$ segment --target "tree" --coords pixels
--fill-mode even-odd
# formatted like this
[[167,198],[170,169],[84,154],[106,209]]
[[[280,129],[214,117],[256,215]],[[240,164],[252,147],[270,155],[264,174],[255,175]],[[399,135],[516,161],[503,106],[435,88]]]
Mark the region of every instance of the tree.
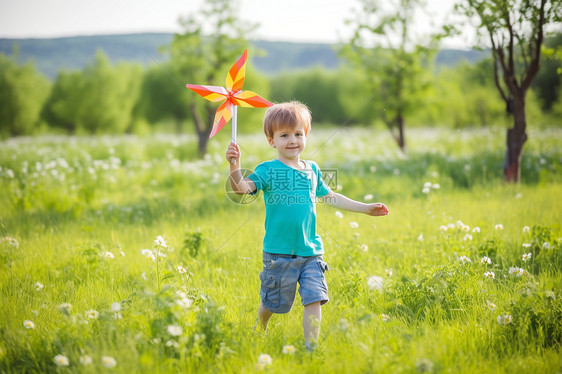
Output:
[[133,107],[139,95],[141,70],[140,66],[123,64],[112,66],[105,54],[101,51],[96,54],[94,63],[89,65],[81,72],[62,72],[58,75],[50,96],[45,105],[42,115],[49,124],[63,128],[70,133],[80,132],[93,133],[123,133],[131,125]]
[[[185,31],[181,34],[175,34],[169,49],[171,74],[179,80],[186,91],[185,84],[189,83],[211,85],[223,85],[228,70],[248,45],[244,35],[253,29],[253,25],[239,21],[235,13],[237,6],[236,1],[226,0],[207,0],[200,13],[180,19],[180,24]],[[213,124],[216,107],[213,103],[203,100],[195,94],[190,93],[187,97],[190,111],[198,138],[198,147],[200,156],[206,154],[208,140]]]
[[436,42],[443,36],[431,36],[425,44],[415,42],[411,26],[415,12],[423,6],[422,0],[398,0],[398,4],[386,4],[388,11],[376,0],[361,0],[362,10],[356,12],[356,18],[347,22],[355,26],[354,35],[343,50],[344,55],[365,72],[371,89],[377,94],[373,101],[374,113],[378,113],[402,150],[406,149],[405,128],[406,117],[422,104],[423,93],[429,85],[430,79],[428,71],[423,65],[430,61],[436,48]]
[[146,71],[143,78],[140,96],[135,108],[135,115],[144,117],[149,123],[154,123],[167,118],[173,118],[177,134],[182,133],[183,124],[190,114],[189,109],[185,101],[186,96],[182,88],[170,83],[170,78],[166,72],[170,70],[169,66],[165,65],[163,66],[153,66]]
[[10,57],[0,54],[0,136],[15,136],[32,134],[38,123],[40,111],[43,104],[49,94],[50,84],[47,78],[38,73],[33,63],[29,62],[20,67],[17,62],[17,52]]
[[533,82],[532,87],[537,93],[542,102],[542,109],[546,111],[551,111],[553,105],[558,99],[558,93],[562,83],[562,33],[559,33],[554,36],[549,38],[545,38],[544,47],[542,50],[542,55],[541,68]]
[[493,71],[496,86],[506,105],[506,111],[513,116],[513,127],[507,130],[506,143],[507,148],[504,165],[504,177],[507,182],[520,182],[520,166],[523,147],[527,140],[526,125],[526,94],[540,68],[541,47],[544,39],[545,26],[560,22],[562,4],[561,0],[467,0],[455,6],[469,17],[476,17],[478,24],[478,31],[485,34],[488,38],[494,60]]

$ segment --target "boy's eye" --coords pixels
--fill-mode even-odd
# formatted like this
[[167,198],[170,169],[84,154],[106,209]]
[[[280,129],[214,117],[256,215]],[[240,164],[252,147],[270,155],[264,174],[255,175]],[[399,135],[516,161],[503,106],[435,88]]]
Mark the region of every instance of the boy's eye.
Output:
[[282,134],[281,137],[287,137],[287,134]]

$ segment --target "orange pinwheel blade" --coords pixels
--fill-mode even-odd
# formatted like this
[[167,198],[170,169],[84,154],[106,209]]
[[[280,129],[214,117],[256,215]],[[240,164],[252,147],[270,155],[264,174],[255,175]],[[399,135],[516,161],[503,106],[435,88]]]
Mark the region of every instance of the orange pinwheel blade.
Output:
[[228,92],[224,87],[216,86],[208,86],[200,85],[186,84],[186,87],[197,93],[197,94],[210,101],[215,102],[221,101],[227,98]]
[[238,60],[231,68],[227,75],[226,80],[226,86],[229,92],[236,92],[242,89],[245,77],[245,70],[247,55],[247,50],[245,50],[242,56]]
[[232,116],[232,103],[228,100],[221,104],[218,108],[215,115],[213,127],[209,136],[210,139],[219,132],[223,128],[226,123],[231,120]]
[[232,100],[234,104],[243,107],[248,107],[261,108],[268,107],[274,105],[274,104],[264,99],[257,94],[251,91],[241,91],[232,96]]

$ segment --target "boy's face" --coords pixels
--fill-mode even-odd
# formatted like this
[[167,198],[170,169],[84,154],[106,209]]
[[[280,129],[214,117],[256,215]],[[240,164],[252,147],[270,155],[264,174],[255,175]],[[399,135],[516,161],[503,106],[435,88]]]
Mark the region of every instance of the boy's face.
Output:
[[269,143],[272,147],[277,149],[279,156],[288,159],[296,159],[304,151],[306,144],[306,137],[304,129],[302,125],[298,125],[292,129],[288,128],[279,130],[275,132],[273,138],[268,139]]

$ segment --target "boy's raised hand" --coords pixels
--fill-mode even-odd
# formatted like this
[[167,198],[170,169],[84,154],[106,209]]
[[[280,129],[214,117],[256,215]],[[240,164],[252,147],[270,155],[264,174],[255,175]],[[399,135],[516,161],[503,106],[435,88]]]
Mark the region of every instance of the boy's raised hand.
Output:
[[387,215],[389,214],[389,210],[384,203],[373,203],[367,205],[367,211],[364,213],[371,216],[382,216]]
[[228,147],[226,153],[226,159],[230,164],[232,159],[235,159],[235,161],[236,162],[232,163],[237,165],[240,157],[240,150],[238,145],[234,143],[231,142]]

